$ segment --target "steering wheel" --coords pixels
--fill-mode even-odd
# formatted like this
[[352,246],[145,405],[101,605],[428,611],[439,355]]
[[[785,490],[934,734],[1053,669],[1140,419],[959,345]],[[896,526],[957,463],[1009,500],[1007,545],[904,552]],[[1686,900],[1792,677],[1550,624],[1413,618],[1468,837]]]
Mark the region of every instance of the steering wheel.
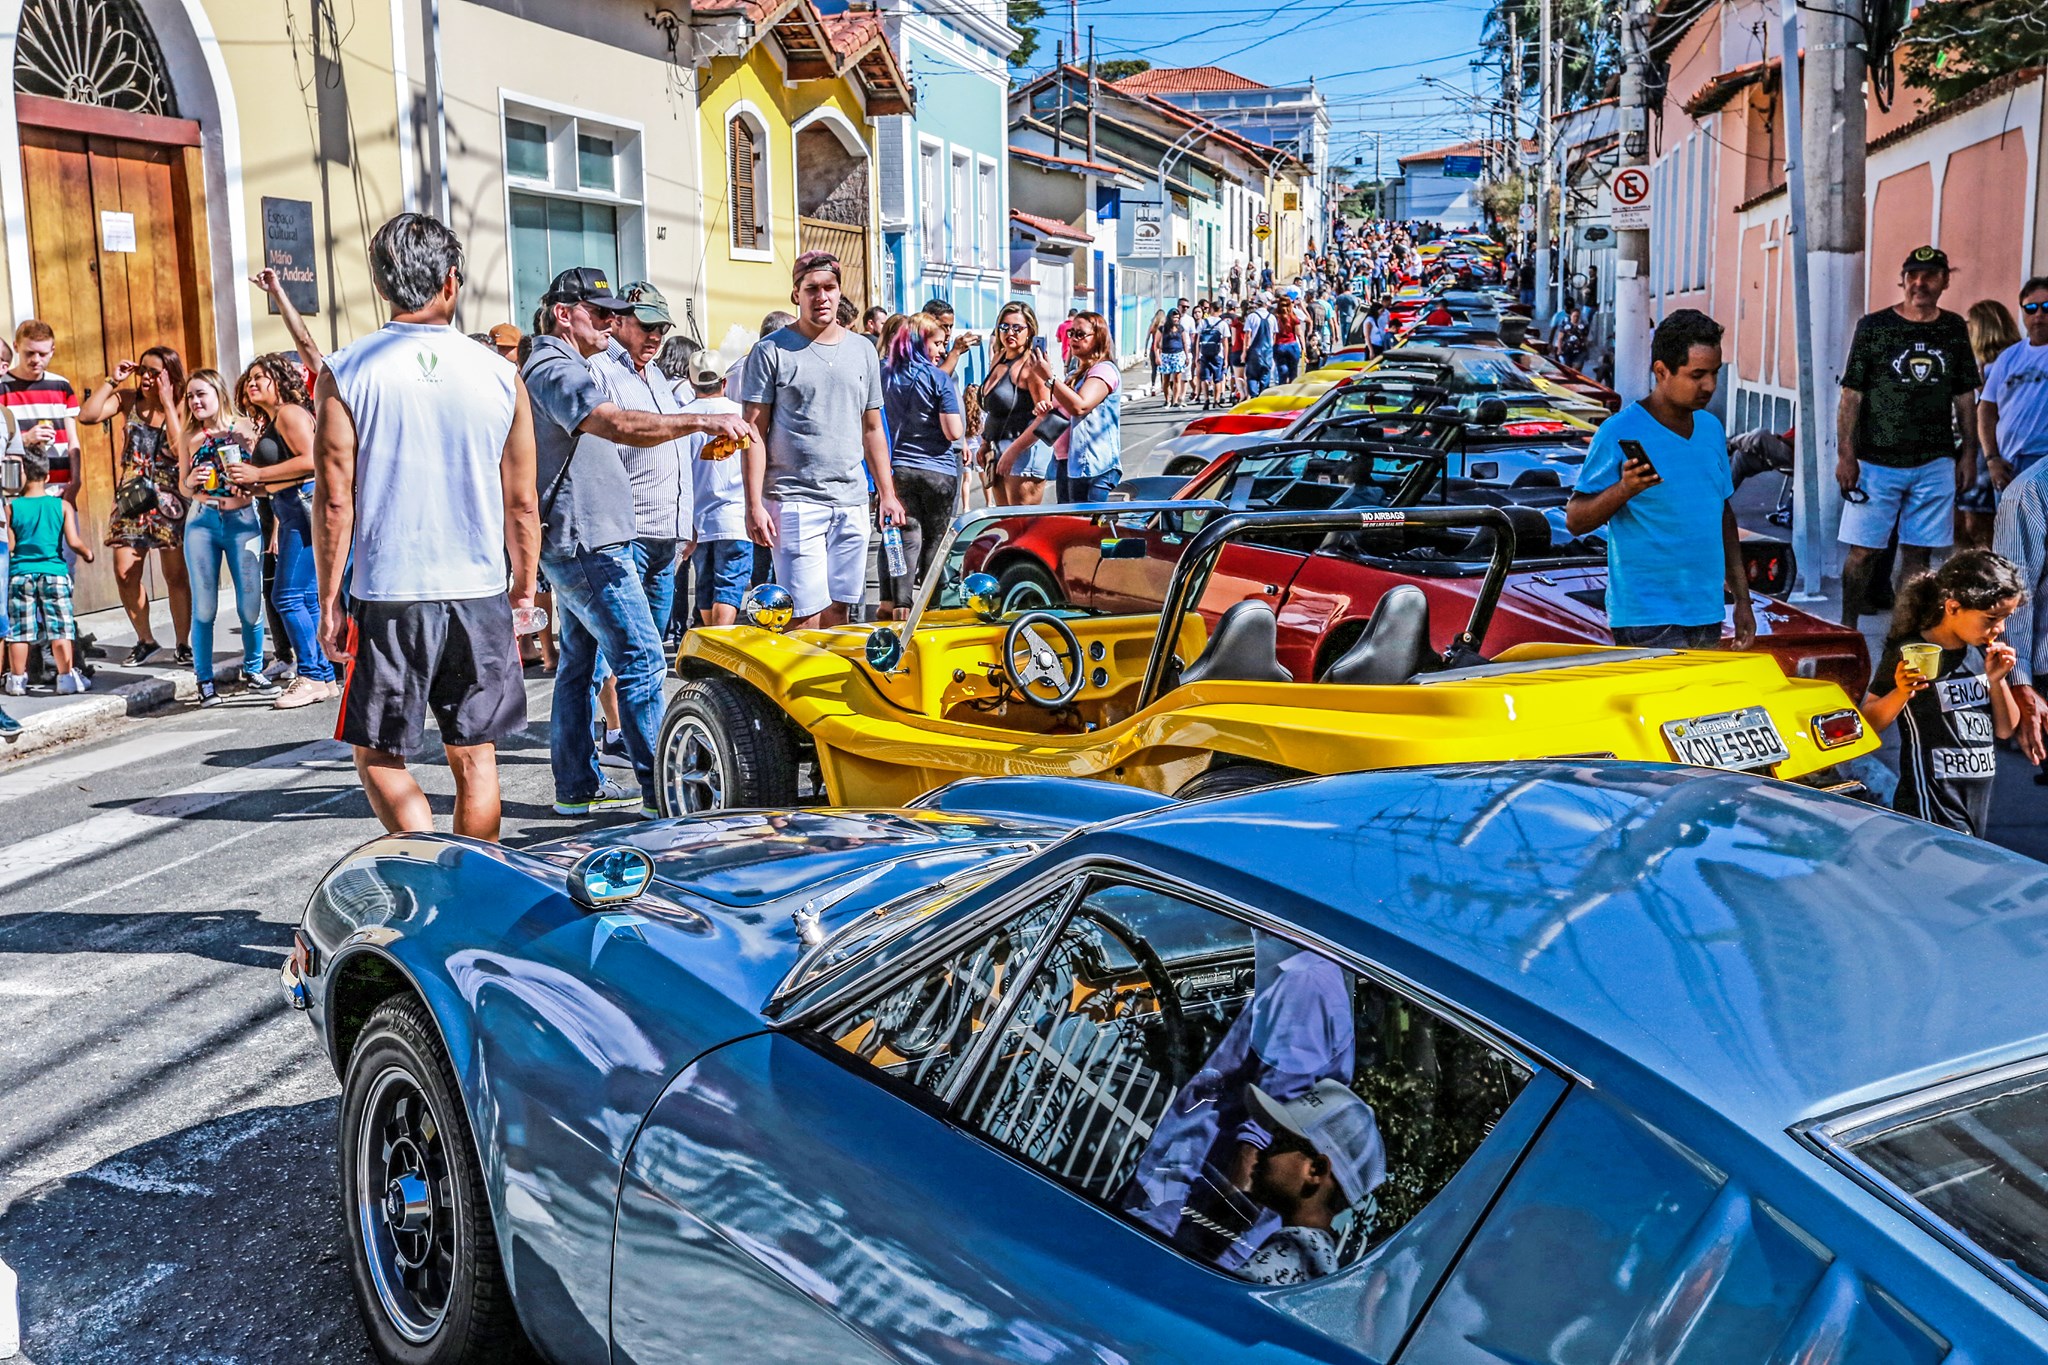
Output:
[[[1045,611],[1028,611],[1017,617],[1008,627],[1003,642],[1002,665],[1008,681],[1025,700],[1044,709],[1055,710],[1066,706],[1078,695],[1086,676],[1084,653],[1076,635],[1063,619]],[[1060,650],[1047,643],[1038,627],[1049,627],[1059,638]],[[1051,693],[1034,689],[1051,688]]]
[[1074,912],[1074,920],[1087,920],[1126,949],[1139,964],[1151,983],[1159,1008],[1168,1080],[1176,1091],[1192,1077],[1196,1069],[1187,1038],[1185,1014],[1174,983],[1162,960],[1151,945],[1116,918],[1101,911],[1083,905]]

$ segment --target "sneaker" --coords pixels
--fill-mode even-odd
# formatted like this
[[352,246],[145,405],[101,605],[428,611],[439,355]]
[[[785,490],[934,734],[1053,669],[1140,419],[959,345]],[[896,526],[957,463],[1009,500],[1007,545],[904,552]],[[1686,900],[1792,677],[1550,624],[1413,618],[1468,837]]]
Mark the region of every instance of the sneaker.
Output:
[[656,820],[665,818],[657,808],[643,801],[637,813],[638,818],[648,821]]
[[181,644],[176,647],[173,656],[174,665],[184,667],[192,667],[194,660],[193,654],[189,644]]
[[153,641],[139,641],[131,650],[125,660],[125,666],[134,667],[144,664],[161,651],[161,646]]
[[89,677],[74,669],[57,677],[54,691],[59,695],[80,694],[91,690],[92,683]]
[[623,732],[608,732],[597,741],[596,749],[598,761],[601,766],[631,769],[633,765],[623,740]]
[[280,692],[278,685],[262,673],[245,670],[237,675],[245,691],[255,694],[274,697]]
[[329,684],[303,677],[294,677],[272,703],[273,709],[294,709],[327,701],[334,695]]
[[584,815],[604,811],[641,806],[641,798],[610,779],[602,779],[595,793],[581,801],[557,799],[553,804],[554,812],[564,815]]
[[19,734],[23,728],[20,722],[4,710],[0,708],[0,736],[11,736]]
[[4,690],[5,695],[18,697],[27,696],[27,675],[10,673],[5,676],[4,685],[0,685],[0,690]]
[[223,699],[218,693],[216,685],[212,682],[203,681],[198,684],[198,703],[203,708],[214,708],[223,704]]

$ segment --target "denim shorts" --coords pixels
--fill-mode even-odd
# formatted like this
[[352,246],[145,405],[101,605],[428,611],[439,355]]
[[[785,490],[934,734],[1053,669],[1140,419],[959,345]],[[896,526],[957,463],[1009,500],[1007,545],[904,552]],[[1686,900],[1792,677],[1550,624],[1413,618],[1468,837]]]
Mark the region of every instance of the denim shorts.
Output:
[[739,608],[751,584],[755,565],[755,544],[749,540],[713,540],[700,542],[693,557],[697,582],[696,603],[699,610],[708,610],[714,603]]
[[1015,462],[1010,472],[1011,477],[1044,481],[1053,478],[1055,469],[1055,456],[1052,447],[1043,441],[1034,441]]
[[1883,549],[1895,526],[1902,545],[1941,549],[1952,544],[1956,470],[1953,459],[1937,458],[1916,468],[1900,468],[1859,460],[1859,485],[1868,496],[1868,502],[1843,504],[1838,536],[1841,542],[1858,548]]

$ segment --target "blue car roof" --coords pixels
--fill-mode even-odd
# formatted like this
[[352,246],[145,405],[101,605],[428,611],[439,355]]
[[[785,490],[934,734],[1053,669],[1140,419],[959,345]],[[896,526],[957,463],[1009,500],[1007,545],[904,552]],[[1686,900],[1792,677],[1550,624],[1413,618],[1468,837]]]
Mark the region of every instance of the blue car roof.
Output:
[[1659,765],[1585,760],[1397,770],[1310,780],[1166,808],[1085,835],[1091,849],[1162,869],[1283,917],[1419,982],[1598,1084],[1651,1073],[1730,1119],[1760,1132],[1907,1090],[1941,1077],[2048,1051],[2048,867],[1986,843],[1858,802],[1763,778]]

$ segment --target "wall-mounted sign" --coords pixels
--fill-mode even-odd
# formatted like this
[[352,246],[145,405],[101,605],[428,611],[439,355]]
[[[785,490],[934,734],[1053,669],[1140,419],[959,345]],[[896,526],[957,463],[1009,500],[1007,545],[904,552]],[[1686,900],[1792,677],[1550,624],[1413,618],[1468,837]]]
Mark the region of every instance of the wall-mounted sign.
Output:
[[[319,294],[316,269],[313,206],[310,202],[266,197],[261,200],[264,242],[264,264],[277,273],[286,296],[300,314],[313,315],[319,311]],[[275,314],[278,309],[274,299],[270,304],[270,312]]]
[[1443,178],[1477,180],[1483,177],[1484,170],[1484,160],[1481,156],[1458,155],[1444,157],[1442,173]]
[[1618,230],[1647,230],[1650,224],[1652,180],[1647,170],[1640,167],[1625,167],[1616,173],[1610,184],[1615,204],[1611,217],[1612,226]]
[[1131,255],[1156,257],[1164,254],[1164,228],[1163,205],[1156,202],[1138,202],[1131,205],[1133,210]]
[[101,211],[100,220],[102,248],[107,252],[132,253],[137,251],[136,225],[134,215],[127,212]]
[[1298,192],[1289,191],[1283,194],[1283,210],[1292,212],[1300,210],[1300,197]]

